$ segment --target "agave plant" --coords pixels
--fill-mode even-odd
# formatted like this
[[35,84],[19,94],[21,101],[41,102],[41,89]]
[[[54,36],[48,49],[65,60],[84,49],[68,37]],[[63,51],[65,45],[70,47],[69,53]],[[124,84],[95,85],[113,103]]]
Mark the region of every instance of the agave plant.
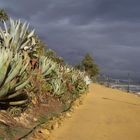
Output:
[[[26,71],[29,63],[29,59],[28,55],[24,54],[25,55],[17,53],[13,54],[13,53],[10,49],[6,48],[0,48],[0,102],[1,104],[18,105],[24,104],[28,100],[24,98],[22,92],[19,91],[24,88],[27,84],[29,81],[29,79]],[[22,96],[23,98],[23,100],[18,97]]]
[[84,93],[85,92],[87,87],[85,82],[84,81],[84,73],[71,67],[65,66],[64,68],[64,72],[67,77],[66,80],[67,78],[67,87],[72,94],[77,94],[77,95],[81,93]]
[[53,92],[54,95],[59,96],[60,96],[65,93],[66,90],[65,83],[62,79],[58,78],[56,79],[52,79],[51,83]]
[[39,68],[42,75],[43,73],[44,77],[47,77],[53,74],[54,74],[58,75],[59,71],[59,67],[57,63],[53,62],[52,60],[47,58],[48,57],[42,56],[39,58]]
[[76,71],[75,73],[75,77],[77,75],[78,76],[74,83],[75,87],[75,91],[79,94],[84,93],[87,89],[87,85],[85,81],[84,80],[84,73],[80,72],[81,71]]
[[1,43],[3,47],[9,48],[13,51],[15,52],[19,52],[21,50],[33,50],[35,46],[36,42],[35,44],[35,39],[33,38],[34,32],[34,31],[33,29],[30,33],[29,30],[29,24],[26,23],[22,24],[19,19],[15,21],[11,19],[10,18],[10,22],[9,26],[4,22],[3,21],[4,25],[4,29],[0,28],[0,37]]

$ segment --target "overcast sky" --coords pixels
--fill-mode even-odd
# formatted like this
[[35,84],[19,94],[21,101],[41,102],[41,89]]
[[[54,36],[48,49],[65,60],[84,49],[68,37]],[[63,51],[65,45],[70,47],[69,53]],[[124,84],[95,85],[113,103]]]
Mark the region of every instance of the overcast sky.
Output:
[[5,8],[10,16],[14,18],[19,18],[28,21],[36,30],[36,31],[44,41],[48,44],[49,48],[54,49],[60,56],[64,57],[66,61],[72,64],[78,63],[88,51],[94,58],[101,68],[103,73],[110,75],[121,77],[126,77],[129,72],[132,77],[140,78],[140,0],[0,0],[0,4],[1,8]]

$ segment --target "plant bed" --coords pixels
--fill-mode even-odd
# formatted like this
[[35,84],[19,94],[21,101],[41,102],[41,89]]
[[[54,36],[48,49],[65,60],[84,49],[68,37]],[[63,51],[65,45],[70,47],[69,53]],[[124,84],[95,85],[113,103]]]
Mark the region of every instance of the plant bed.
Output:
[[6,138],[6,140],[12,140],[10,139],[16,140],[14,139],[19,139],[27,135],[33,131],[36,127],[45,122],[50,118],[56,114],[60,114],[58,113],[62,112],[63,108],[62,104],[55,100],[53,100],[49,103],[51,104],[40,104],[39,106],[32,109],[29,109],[27,110],[18,117],[14,117],[10,116],[10,114],[6,112],[0,112],[0,131],[1,137]]
[[[81,97],[83,93],[85,93],[88,87],[85,81],[85,73],[75,69],[72,67],[65,64],[61,64],[58,57],[54,58],[55,57],[46,56],[47,52],[41,53],[43,49],[42,49],[38,40],[33,30],[28,30],[28,24],[19,22],[21,20],[15,21],[11,19],[9,24],[4,23],[4,28],[0,28],[0,40],[1,38],[0,47],[0,139],[5,140],[18,140],[26,138],[31,134],[41,125],[49,121],[49,123],[54,121],[55,123],[58,116],[62,117],[61,113],[65,116],[69,116],[67,111],[72,110],[71,106]],[[57,123],[49,128],[54,129],[60,125]],[[42,133],[39,129],[40,135]],[[49,133],[48,131],[45,133]]]
[[66,111],[64,111],[60,113],[57,115],[55,115],[52,117],[46,122],[45,122],[39,126],[35,129],[34,130],[27,138],[29,140],[47,140],[47,139],[49,140],[49,137],[52,135],[50,134],[54,132],[52,131],[62,126],[63,125],[63,121],[72,117],[72,115],[77,108],[84,103],[83,102],[83,101],[86,95],[87,95],[86,92],[85,93],[81,95],[81,97],[75,100],[72,104],[70,108]]

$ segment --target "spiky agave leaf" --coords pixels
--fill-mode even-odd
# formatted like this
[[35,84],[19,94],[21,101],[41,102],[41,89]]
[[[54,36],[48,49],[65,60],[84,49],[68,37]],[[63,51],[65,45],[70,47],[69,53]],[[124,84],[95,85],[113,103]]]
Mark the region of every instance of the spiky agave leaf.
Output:
[[9,51],[11,50],[1,49],[0,50],[0,55],[1,53],[0,58],[0,86],[1,86],[5,78],[7,71],[7,69],[10,63],[10,61],[12,57],[12,52]]
[[60,78],[56,78],[58,79],[52,79],[51,83],[53,92],[54,95],[59,96],[60,96],[65,93],[66,89],[65,85],[65,81],[64,81]]
[[[21,100],[17,100],[16,97],[22,95],[21,91],[20,93],[19,91],[25,87],[29,81],[29,77],[26,72],[27,65],[29,64],[29,60],[30,60],[28,56],[18,53],[14,53],[16,54],[14,56],[13,53],[9,48],[1,48],[0,51],[0,87],[0,103],[5,104],[8,102],[8,104],[14,105],[19,104],[17,105],[25,103],[25,98],[22,102],[22,98]],[[14,100],[15,98],[15,102],[14,104]],[[13,100],[10,100],[11,99]]]
[[34,35],[34,30],[30,31],[29,30],[29,24],[25,23],[22,24],[20,20],[13,21],[15,20],[11,19],[10,18],[10,23],[8,27],[4,21],[4,31],[1,27],[0,30],[0,36],[2,40],[2,44],[4,47],[12,49],[15,52],[19,52],[19,51],[24,49],[25,51],[27,47],[28,45],[28,50],[30,50],[34,48],[35,46],[35,41],[32,39]]
[[41,74],[42,74],[46,77],[50,75],[51,74],[53,73],[51,72],[56,72],[57,74],[58,68],[58,64],[54,62],[50,59],[46,58],[48,57],[42,56],[39,58],[39,67]]

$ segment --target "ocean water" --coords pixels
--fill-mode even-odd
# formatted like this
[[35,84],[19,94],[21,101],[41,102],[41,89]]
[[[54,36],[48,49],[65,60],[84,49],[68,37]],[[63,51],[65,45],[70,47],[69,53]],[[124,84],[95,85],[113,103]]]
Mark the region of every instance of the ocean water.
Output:
[[140,94],[140,85],[131,85],[127,86],[129,85],[119,84],[111,84],[110,87],[122,90],[128,91],[129,89],[129,92]]

